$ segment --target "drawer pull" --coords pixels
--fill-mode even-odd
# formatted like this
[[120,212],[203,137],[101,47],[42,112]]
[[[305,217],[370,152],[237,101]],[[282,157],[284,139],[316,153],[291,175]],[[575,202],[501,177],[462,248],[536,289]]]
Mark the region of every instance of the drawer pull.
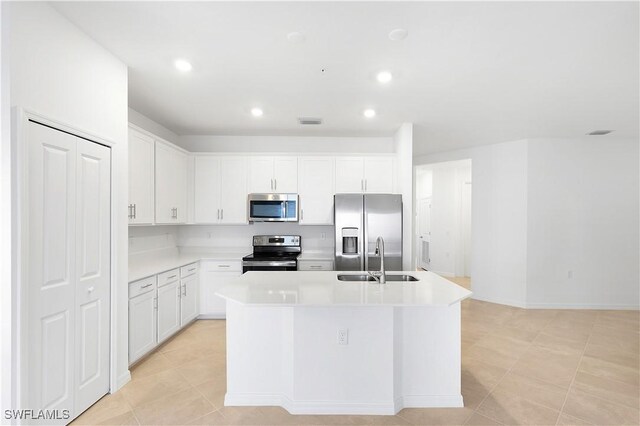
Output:
[[188,272],[192,272],[195,271],[195,268],[191,268],[193,269],[189,269]]
[[150,284],[147,284],[143,286],[141,286],[141,289],[146,288],[147,288],[153,285],[153,283],[148,283]]
[[225,268],[227,268],[231,266],[229,265],[218,265],[218,267]]
[[320,265],[310,265],[310,268],[314,269],[318,269],[323,267]]
[[175,278],[178,276],[174,274],[174,275],[167,277],[167,279],[170,279]]

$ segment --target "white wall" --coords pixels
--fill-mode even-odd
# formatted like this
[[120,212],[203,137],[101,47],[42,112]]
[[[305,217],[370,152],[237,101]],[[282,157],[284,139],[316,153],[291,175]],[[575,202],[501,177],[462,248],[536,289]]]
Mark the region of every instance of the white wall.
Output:
[[394,142],[392,137],[304,137],[282,136],[217,136],[213,135],[201,136],[188,136],[180,136],[179,145],[190,152],[269,152],[308,153],[319,152],[342,153],[394,153]]
[[10,78],[9,55],[9,6],[8,2],[1,2],[0,7],[0,207],[0,264],[0,412],[13,407],[14,393],[12,389],[12,356],[13,324],[12,317],[15,311],[13,304],[12,290],[13,274],[15,270],[13,263],[15,258],[12,251],[12,239],[14,234],[12,226],[12,171],[11,156],[12,150],[10,128]]
[[394,149],[397,159],[397,169],[398,175],[397,179],[399,192],[402,194],[403,210],[403,269],[409,271],[415,268],[415,263],[413,257],[413,248],[415,244],[414,238],[413,191],[413,123],[403,123],[394,136]]
[[640,275],[638,264],[640,253],[638,234],[639,173],[637,140],[623,140],[606,137],[591,137],[574,140],[533,139],[447,152],[416,158],[415,164],[426,164],[469,158],[473,160],[472,217],[472,269],[474,298],[526,307],[638,308]]
[[538,139],[530,141],[528,153],[528,207],[527,304],[531,306],[546,306],[553,305],[589,307],[637,307],[639,298],[639,219],[638,198],[640,179],[638,168],[639,145],[637,140],[611,140],[591,137],[576,140]]
[[122,212],[114,217],[112,260],[113,264],[114,280],[117,284],[115,298],[112,302],[117,338],[113,343],[116,356],[111,367],[118,379],[111,386],[122,385],[129,377],[128,369],[127,312],[127,239],[128,227],[126,214],[128,169],[127,128],[127,69],[125,65],[73,25],[46,3],[12,2],[10,6],[11,17],[10,40],[11,106],[18,106],[115,143],[112,152],[112,212]]
[[523,140],[468,149],[445,152],[416,158],[413,164],[420,165],[467,159],[472,159],[472,198],[473,202],[471,218],[471,269],[474,298],[518,306],[524,306],[526,301],[526,237],[527,203],[526,195],[527,185],[527,141]]
[[162,125],[135,110],[131,108],[128,108],[128,118],[129,122],[157,136],[175,144],[179,144],[181,138],[176,134]]

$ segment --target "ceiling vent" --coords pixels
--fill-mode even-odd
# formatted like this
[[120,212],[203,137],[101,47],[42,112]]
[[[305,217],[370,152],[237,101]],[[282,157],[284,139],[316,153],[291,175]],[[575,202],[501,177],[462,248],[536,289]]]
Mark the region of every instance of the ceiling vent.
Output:
[[612,132],[614,130],[595,130],[591,132],[586,135],[606,135]]
[[298,120],[299,124],[304,125],[318,125],[322,124],[322,119],[320,118],[306,117],[299,117]]

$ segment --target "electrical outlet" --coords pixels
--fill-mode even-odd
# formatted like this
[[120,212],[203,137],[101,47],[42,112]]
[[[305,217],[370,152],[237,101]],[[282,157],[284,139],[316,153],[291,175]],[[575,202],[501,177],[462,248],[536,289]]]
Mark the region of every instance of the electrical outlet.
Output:
[[348,329],[338,329],[337,336],[337,343],[340,345],[348,345]]

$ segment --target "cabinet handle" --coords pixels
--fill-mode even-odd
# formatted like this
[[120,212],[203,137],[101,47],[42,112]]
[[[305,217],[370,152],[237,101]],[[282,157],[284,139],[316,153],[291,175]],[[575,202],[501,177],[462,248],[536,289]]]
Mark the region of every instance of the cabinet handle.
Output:
[[222,209],[220,209],[221,214],[220,215],[220,219],[223,220],[223,214],[224,210]]
[[133,218],[135,219],[137,215],[137,204],[134,203],[133,206]]
[[193,269],[188,269],[188,272],[192,272],[196,270],[196,268],[191,268]]
[[364,188],[366,192],[367,190],[367,179],[364,179]]
[[274,178],[270,179],[270,189],[272,190],[274,189],[273,184],[273,179]]
[[154,309],[157,310],[158,308],[158,298],[156,297],[154,297]]
[[229,265],[218,265],[218,267],[223,268],[227,268],[231,266]]
[[186,284],[185,284],[181,287],[183,287],[183,296],[186,297],[187,295],[187,291]]
[[129,204],[128,207],[128,218],[130,219],[134,218],[132,216],[132,204]]
[[323,267],[319,265],[318,265],[310,265],[309,267],[312,269],[319,269]]
[[174,274],[174,275],[167,277],[167,279],[170,279],[175,278],[178,276]]
[[145,285],[140,287],[142,289],[147,288],[153,285],[153,283],[150,283]]
[[178,209],[176,206],[175,211],[175,217],[177,220],[178,216]]
[[277,190],[277,179],[274,178],[274,190],[278,191]]
[[220,217],[220,209],[217,209],[217,218],[219,221]]
[[301,216],[300,218],[301,222],[304,218],[304,211],[302,208],[300,211],[300,216]]

